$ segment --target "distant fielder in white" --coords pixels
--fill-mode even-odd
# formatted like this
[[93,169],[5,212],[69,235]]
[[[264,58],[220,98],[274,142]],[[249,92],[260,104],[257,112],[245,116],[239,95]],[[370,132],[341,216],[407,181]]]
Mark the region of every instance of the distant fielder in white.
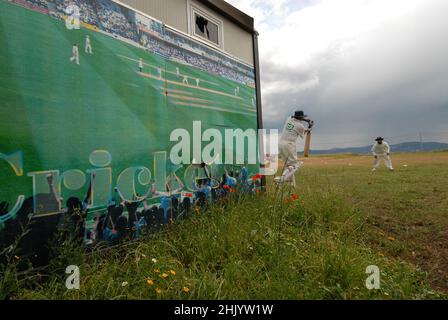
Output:
[[185,75],[183,78],[182,83],[188,85],[188,77]]
[[141,57],[139,60],[139,70],[141,74],[143,71],[143,61]]
[[78,45],[75,43],[72,48],[72,57],[70,59],[71,62],[75,61],[78,66],[80,64],[79,59],[79,52]]
[[162,71],[161,67],[157,67],[157,70],[159,79],[162,79]]
[[196,78],[196,86],[199,87],[200,83],[200,79]]
[[[286,121],[282,134],[279,141],[279,147],[280,155],[285,162],[285,168],[281,177],[276,177],[274,181],[281,183],[288,182],[295,187],[295,173],[301,166],[297,159],[297,152],[296,143],[299,137],[303,139],[308,130],[310,130],[314,124],[313,121],[307,118],[303,111],[296,111],[294,115],[289,117]],[[304,123],[308,123],[309,129],[305,128]]]
[[238,96],[240,92],[240,88],[238,87],[236,87],[234,91],[234,95],[237,96]]
[[179,77],[180,76],[180,72],[179,67],[176,67],[176,76]]
[[376,142],[372,147],[371,151],[374,157],[374,166],[372,170],[372,171],[376,171],[380,164],[381,159],[384,159],[385,163],[387,167],[390,171],[394,171],[390,157],[390,145],[381,137],[379,137],[375,140]]
[[86,35],[85,46],[85,53],[92,54],[93,54],[92,46],[91,45],[90,36],[88,35]]

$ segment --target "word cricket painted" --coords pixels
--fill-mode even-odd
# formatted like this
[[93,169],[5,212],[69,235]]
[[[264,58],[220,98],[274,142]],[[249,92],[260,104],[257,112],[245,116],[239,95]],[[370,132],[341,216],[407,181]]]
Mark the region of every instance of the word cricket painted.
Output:
[[[88,245],[103,242],[114,244],[125,238],[139,238],[143,229],[173,221],[194,205],[220,199],[230,190],[253,192],[259,189],[259,161],[248,161],[248,156],[238,157],[244,161],[227,161],[228,155],[246,154],[250,144],[237,151],[227,142],[214,150],[217,161],[204,160],[193,151],[187,157],[189,162],[175,163],[169,157],[181,137],[173,137],[172,133],[180,129],[190,133],[193,145],[195,137],[206,146],[212,139],[201,134],[210,128],[224,137],[229,129],[257,130],[256,92],[253,67],[216,49],[206,45],[151,18],[111,0],[0,0],[0,160],[0,252],[12,245],[19,234],[28,227],[30,231],[21,238],[20,259],[31,261],[35,266],[47,263],[48,252],[43,249],[57,231],[63,230]],[[200,131],[194,129],[200,124]]]

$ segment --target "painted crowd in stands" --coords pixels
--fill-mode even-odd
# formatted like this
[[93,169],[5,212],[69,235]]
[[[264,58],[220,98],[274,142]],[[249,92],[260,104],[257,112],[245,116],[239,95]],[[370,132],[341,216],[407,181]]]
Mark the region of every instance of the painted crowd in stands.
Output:
[[[69,239],[77,243],[92,247],[98,244],[116,245],[124,241],[137,240],[144,234],[150,234],[180,218],[185,218],[193,210],[206,207],[214,203],[226,206],[230,194],[237,195],[259,193],[262,187],[261,175],[249,176],[247,168],[243,166],[237,171],[225,171],[221,179],[203,178],[194,180],[193,192],[184,191],[185,186],[181,179],[174,174],[167,180],[165,192],[157,191],[154,182],[150,191],[144,196],[137,195],[133,201],[126,200],[118,188],[114,189],[114,199],[107,208],[96,212],[92,223],[88,223],[89,205],[95,182],[95,174],[92,175],[84,198],[71,197],[66,200],[64,209],[62,198],[57,193],[52,173],[47,176],[48,194],[39,194],[25,200],[15,218],[6,221],[0,234],[0,248],[16,247],[20,259],[25,264],[31,263],[34,267],[42,266],[49,262],[51,244],[59,243]],[[45,206],[44,211],[53,213],[33,219],[34,203],[38,203]],[[0,202],[0,217],[8,212],[9,204],[5,202]],[[205,177],[210,177],[207,166],[203,163],[200,167],[204,170]],[[158,201],[154,204],[148,205],[147,200]],[[173,185],[178,187],[172,190]]]

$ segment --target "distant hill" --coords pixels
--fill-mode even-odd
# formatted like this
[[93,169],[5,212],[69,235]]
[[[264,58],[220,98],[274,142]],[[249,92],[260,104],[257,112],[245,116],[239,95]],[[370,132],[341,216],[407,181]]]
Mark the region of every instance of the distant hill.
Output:
[[[421,144],[420,142],[408,142],[392,145],[391,146],[391,152],[408,152],[429,151],[444,150],[448,150],[448,143],[429,142],[425,142]],[[368,146],[348,148],[337,148],[326,150],[312,150],[311,153],[316,154],[341,154],[346,153],[361,154],[365,154],[370,153],[372,145]]]

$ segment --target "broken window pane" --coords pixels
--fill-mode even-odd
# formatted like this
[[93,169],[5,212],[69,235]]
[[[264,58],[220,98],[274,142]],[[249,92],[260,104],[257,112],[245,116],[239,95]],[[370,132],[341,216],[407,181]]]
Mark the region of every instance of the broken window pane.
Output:
[[206,18],[196,13],[195,14],[195,34],[201,36],[218,45],[219,45],[219,26]]

